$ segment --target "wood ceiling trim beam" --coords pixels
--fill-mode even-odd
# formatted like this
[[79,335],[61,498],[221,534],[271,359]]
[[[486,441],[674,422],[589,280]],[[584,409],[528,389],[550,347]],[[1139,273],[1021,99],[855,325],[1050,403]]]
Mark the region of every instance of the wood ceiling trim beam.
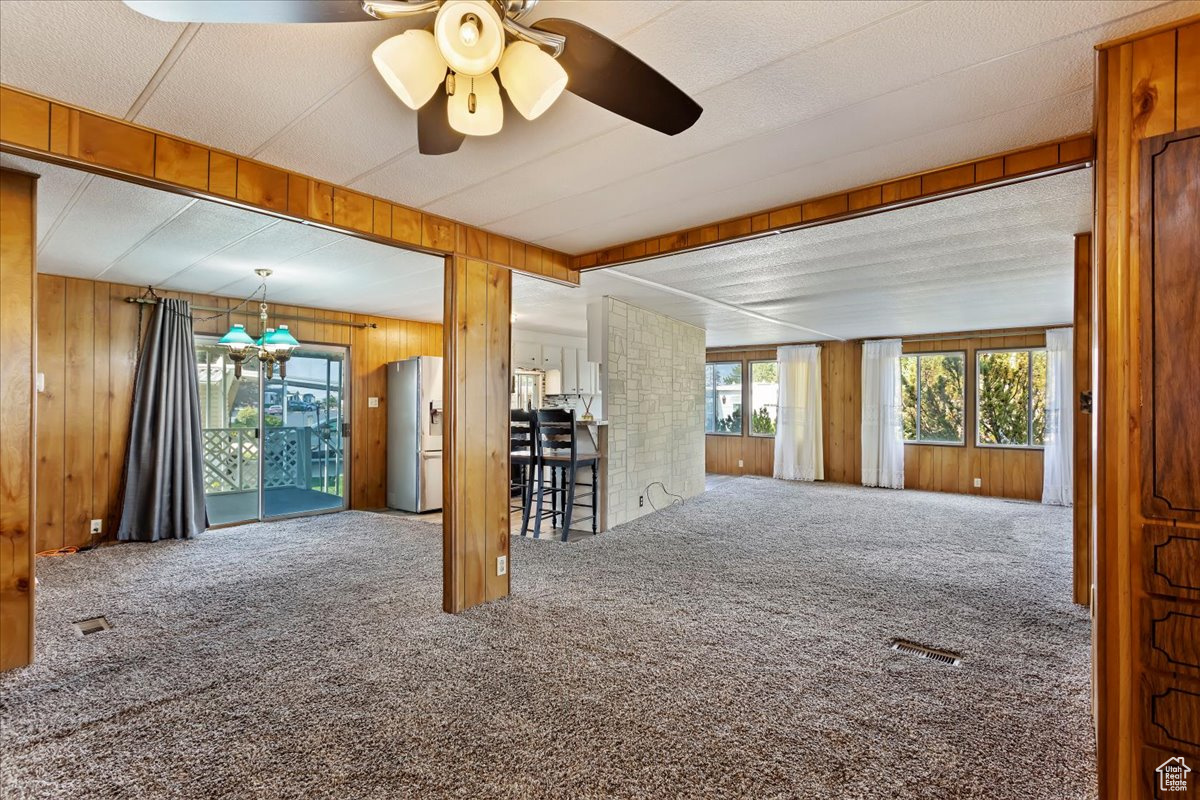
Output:
[[457,255],[568,285],[579,284],[579,273],[571,268],[571,256],[350,189],[123,120],[0,84],[0,151],[61,164],[158,188],[247,208],[391,245],[444,256]]
[[579,271],[603,268],[785,232],[835,222],[985,189],[1081,167],[1091,162],[1094,156],[1094,140],[1090,132],[889,180],[693,228],[574,256],[570,267]]

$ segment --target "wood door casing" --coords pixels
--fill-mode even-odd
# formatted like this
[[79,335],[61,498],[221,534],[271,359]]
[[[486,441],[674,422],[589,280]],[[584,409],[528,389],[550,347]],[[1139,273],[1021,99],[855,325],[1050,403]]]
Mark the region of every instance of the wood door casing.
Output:
[[[1158,181],[1143,166],[1144,147],[1158,151],[1157,136],[1182,141],[1200,122],[1200,83],[1194,79],[1200,58],[1200,17],[1194,17],[1098,46],[1096,120],[1094,309],[1091,339],[1095,355],[1093,430],[1095,440],[1092,503],[1094,529],[1097,762],[1101,800],[1200,796],[1194,772],[1189,793],[1161,793],[1155,788],[1155,771],[1166,759],[1184,757],[1194,769],[1200,755],[1196,726],[1200,681],[1191,674],[1183,639],[1191,635],[1190,610],[1197,602],[1182,586],[1196,557],[1191,541],[1199,521],[1185,510],[1195,494],[1182,467],[1199,446],[1200,395],[1194,391],[1200,344],[1186,314],[1194,320],[1197,274],[1193,255],[1190,270],[1173,261],[1197,241],[1184,216],[1172,219],[1163,191],[1171,186],[1186,196],[1194,228],[1197,172],[1178,164],[1171,170],[1173,181]],[[1165,295],[1164,278],[1174,283],[1174,296]],[[1175,575],[1173,583],[1146,566]]]

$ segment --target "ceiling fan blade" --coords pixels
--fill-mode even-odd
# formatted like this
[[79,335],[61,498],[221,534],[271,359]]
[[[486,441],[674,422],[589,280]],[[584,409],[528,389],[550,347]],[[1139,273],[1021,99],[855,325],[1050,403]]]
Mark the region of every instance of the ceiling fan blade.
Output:
[[675,135],[691,127],[704,111],[699,104],[657,71],[610,39],[583,25],[569,20],[552,18],[536,21],[529,27],[566,36],[565,49],[558,59],[568,76],[567,90],[595,104],[640,124],[670,135]]
[[170,22],[215,23],[311,23],[372,21],[376,19],[363,10],[360,0],[257,0],[251,3],[240,0],[124,0],[125,5],[144,15],[158,20]]
[[441,155],[457,151],[463,143],[465,136],[452,128],[449,123],[448,112],[448,104],[449,98],[443,88],[439,88],[432,98],[418,110],[418,137],[419,153],[426,155]]

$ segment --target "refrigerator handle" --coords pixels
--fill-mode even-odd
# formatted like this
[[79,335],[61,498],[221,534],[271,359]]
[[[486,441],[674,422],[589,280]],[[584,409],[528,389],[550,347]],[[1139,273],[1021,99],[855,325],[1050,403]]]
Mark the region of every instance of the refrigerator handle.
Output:
[[429,407],[429,418],[431,426],[438,425],[440,424],[440,417],[442,410],[434,407],[434,403],[430,400]]

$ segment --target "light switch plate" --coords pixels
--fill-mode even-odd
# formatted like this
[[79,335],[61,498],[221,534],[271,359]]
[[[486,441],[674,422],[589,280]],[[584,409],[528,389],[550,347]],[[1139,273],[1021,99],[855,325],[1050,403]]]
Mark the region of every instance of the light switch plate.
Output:
[[368,408],[379,408],[379,397],[368,397]]

